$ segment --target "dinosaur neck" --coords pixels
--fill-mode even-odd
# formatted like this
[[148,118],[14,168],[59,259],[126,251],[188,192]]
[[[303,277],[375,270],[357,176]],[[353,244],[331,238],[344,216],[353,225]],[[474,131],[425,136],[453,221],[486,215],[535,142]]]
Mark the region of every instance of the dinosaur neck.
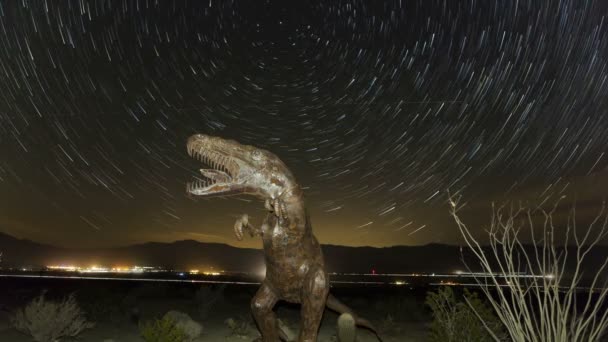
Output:
[[297,183],[296,185],[292,187],[284,193],[281,197],[282,200],[285,204],[288,207],[292,210],[301,211],[303,212],[305,209],[303,197],[303,192]]
[[302,189],[296,183],[285,190],[278,198],[283,205],[286,212],[286,216],[290,221],[298,226],[305,227],[306,218],[305,203],[304,205],[303,193]]

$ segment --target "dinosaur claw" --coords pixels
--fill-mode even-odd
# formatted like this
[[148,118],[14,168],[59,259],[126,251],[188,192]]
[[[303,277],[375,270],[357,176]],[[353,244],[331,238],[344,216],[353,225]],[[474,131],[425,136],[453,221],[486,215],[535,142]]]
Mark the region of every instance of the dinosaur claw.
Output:
[[243,231],[243,225],[241,219],[239,219],[235,222],[234,229],[237,240],[241,241],[243,238],[243,234],[242,229]]
[[[237,220],[234,225],[234,229],[237,240],[241,241],[242,240],[244,235],[243,232],[244,229],[249,228],[248,216],[247,214],[243,214],[241,218],[237,219]],[[254,236],[253,235],[250,230],[250,235]]]
[[243,239],[243,238],[242,234],[237,233],[239,232],[234,232],[236,233],[236,238],[238,241],[242,241]]

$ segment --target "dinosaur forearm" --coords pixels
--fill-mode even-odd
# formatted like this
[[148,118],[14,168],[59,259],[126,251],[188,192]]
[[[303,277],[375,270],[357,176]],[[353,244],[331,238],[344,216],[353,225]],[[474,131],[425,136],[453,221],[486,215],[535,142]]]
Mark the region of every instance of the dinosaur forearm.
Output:
[[249,223],[249,219],[247,214],[243,214],[243,216],[236,221],[234,227],[235,235],[239,241],[243,239],[244,232],[246,232],[252,237],[259,235],[262,235],[262,230],[253,226]]
[[246,227],[247,232],[248,232],[251,237],[260,236],[262,236],[262,231],[260,228],[256,228],[256,227],[250,224],[249,223]]

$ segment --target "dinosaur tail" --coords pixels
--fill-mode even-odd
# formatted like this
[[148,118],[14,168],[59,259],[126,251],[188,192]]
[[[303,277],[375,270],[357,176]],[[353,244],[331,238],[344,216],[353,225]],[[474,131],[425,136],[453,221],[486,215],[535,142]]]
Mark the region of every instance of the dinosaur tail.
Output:
[[341,302],[330,293],[327,299],[326,305],[328,308],[341,314],[346,313],[352,315],[355,320],[356,325],[364,327],[374,332],[378,339],[382,342],[382,340],[377,330],[370,321],[359,316],[355,314],[353,310]]

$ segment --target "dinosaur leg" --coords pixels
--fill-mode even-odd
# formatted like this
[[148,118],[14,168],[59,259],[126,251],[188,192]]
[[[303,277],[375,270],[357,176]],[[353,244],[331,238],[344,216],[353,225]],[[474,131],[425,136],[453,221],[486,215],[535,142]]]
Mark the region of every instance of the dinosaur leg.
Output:
[[262,285],[257,292],[251,302],[251,307],[253,314],[255,320],[261,333],[263,342],[280,342],[276,316],[272,309],[278,300],[278,296],[274,292],[266,283],[262,283]]
[[298,342],[316,342],[319,328],[325,307],[327,296],[329,292],[329,278],[321,266],[310,270],[305,280],[304,285],[302,298],[301,319],[300,333]]

